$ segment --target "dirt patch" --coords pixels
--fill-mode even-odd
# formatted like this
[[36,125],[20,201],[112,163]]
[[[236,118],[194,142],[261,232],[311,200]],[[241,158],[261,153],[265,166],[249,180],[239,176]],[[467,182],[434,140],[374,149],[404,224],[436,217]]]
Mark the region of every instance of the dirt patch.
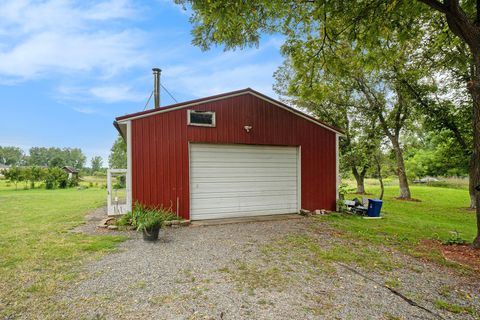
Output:
[[464,266],[467,266],[475,270],[480,271],[480,250],[474,248],[469,245],[443,245],[440,241],[430,240],[426,240],[421,242],[421,246],[428,248],[433,248],[438,250],[446,260],[454,262]]
[[[129,230],[113,230],[106,228],[99,228],[98,226],[104,219],[108,218],[107,211],[107,207],[100,207],[89,212],[85,217],[85,223],[69,231],[75,233],[79,233],[91,235],[104,235],[108,234],[113,235],[121,235],[131,237],[135,236],[135,231]],[[116,221],[112,220],[106,224],[111,225]]]
[[480,250],[474,249],[473,247],[466,245],[451,245],[447,246],[444,246],[442,253],[446,259],[452,260],[460,263],[465,264],[470,266],[476,270],[480,271]]
[[405,198],[395,197],[394,199],[402,201],[413,202],[422,202],[422,200],[414,198]]

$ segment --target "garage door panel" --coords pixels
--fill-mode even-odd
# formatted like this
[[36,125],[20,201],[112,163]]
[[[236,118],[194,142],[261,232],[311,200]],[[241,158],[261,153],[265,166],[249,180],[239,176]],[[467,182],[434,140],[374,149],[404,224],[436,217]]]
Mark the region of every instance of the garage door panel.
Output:
[[[234,179],[245,178],[252,179],[256,179],[260,177],[267,179],[273,178],[271,177],[273,176],[264,170],[261,170],[261,172],[257,173],[250,172],[248,173],[237,172],[233,173],[231,172],[222,174],[220,173],[213,173],[209,174],[208,172],[201,173],[197,173],[190,178],[199,179],[218,179],[216,178],[228,179],[227,181]],[[281,172],[281,173],[277,173],[275,177],[281,178],[285,178],[296,179],[296,173]]]
[[298,153],[296,147],[259,146],[243,145],[191,144],[190,151],[190,168],[191,216],[192,220],[272,214],[290,213],[298,211]]
[[212,213],[212,210],[209,208],[204,208],[196,210],[196,214],[213,214],[221,212],[227,213],[240,213],[240,214],[248,212],[253,212],[257,211],[260,212],[273,211],[284,210],[280,213],[289,213],[296,212],[296,203],[292,203],[290,204],[281,204],[273,205],[269,204],[267,205],[256,205],[242,206],[241,208],[228,206],[222,207],[218,207],[216,211]]
[[191,199],[214,199],[219,198],[236,197],[240,198],[247,197],[259,197],[282,196],[289,196],[293,194],[291,190],[284,191],[286,190],[267,190],[255,191],[247,190],[249,191],[237,192],[239,191],[231,192],[215,192],[196,194],[192,194]]
[[[234,153],[243,153],[247,152],[254,155],[257,154],[267,155],[278,154],[288,154],[295,155],[296,151],[295,147],[283,147],[273,146],[251,145],[220,145],[218,144],[214,146],[221,146],[221,150],[220,148],[215,149],[211,146],[215,144],[205,144],[201,145],[199,144],[195,144],[195,152],[198,154],[206,153],[205,154],[219,153],[224,155]],[[251,149],[255,147],[257,149]]]
[[205,168],[191,167],[192,174],[190,178],[195,178],[198,174],[202,174],[203,176],[208,175],[224,176],[227,175],[236,175],[240,174],[242,176],[246,175],[253,176],[261,175],[262,176],[276,176],[284,174],[296,177],[296,168],[283,168],[280,170],[277,168],[268,167],[264,168],[248,168],[248,170],[245,168],[214,168],[216,167]]
[[224,162],[206,163],[208,162],[201,163],[197,163],[194,165],[192,165],[192,168],[217,168],[215,169],[225,168],[229,169],[234,168],[252,168],[253,165],[256,168],[265,168],[292,169],[296,169],[288,163],[274,162],[251,162],[243,161],[241,162]]
[[[250,176],[244,176],[230,177],[220,176],[216,177],[206,176],[197,176],[195,180],[198,183],[210,183],[227,182],[231,182],[233,178],[239,182],[257,182],[260,177],[252,175]],[[276,183],[288,182],[295,178],[295,175],[288,176],[261,176],[263,182],[278,182]]]
[[271,182],[240,182],[230,181],[232,182],[198,183],[194,183],[192,186],[193,190],[192,191],[196,194],[215,192],[230,191],[237,191],[239,192],[252,190],[252,188],[256,189],[260,188],[270,190],[288,190],[295,193],[296,189],[296,184],[293,182],[284,182],[280,183],[275,181]]
[[[244,158],[244,160],[249,161],[285,161],[291,159],[296,159],[297,156],[296,153],[263,153],[267,151],[260,153],[250,153],[250,156],[248,158]],[[236,160],[238,157],[238,152],[227,153],[223,152],[196,152],[195,156],[197,161],[201,162],[205,161],[209,162],[211,159],[211,155],[215,153],[215,158],[219,161],[227,161]],[[282,154],[282,157],[277,157],[278,154]]]
[[218,211],[214,213],[208,212],[210,213],[199,213],[195,215],[197,221],[198,220],[229,218],[242,217],[258,216],[265,215],[273,215],[277,214],[294,213],[298,211],[295,208],[289,211],[282,208],[280,209],[258,210],[248,211],[242,210],[244,211],[230,211],[232,210],[224,211]]
[[[246,207],[246,202],[250,206],[272,206],[277,205],[284,206],[284,205],[289,207],[291,204],[296,205],[296,198],[291,197],[286,197],[283,195],[278,196],[270,196],[265,198],[257,196],[241,197],[232,197],[218,198],[214,200],[215,202],[214,204],[216,208],[227,207]],[[192,203],[196,209],[210,209],[212,205],[212,198],[196,198],[192,199]]]

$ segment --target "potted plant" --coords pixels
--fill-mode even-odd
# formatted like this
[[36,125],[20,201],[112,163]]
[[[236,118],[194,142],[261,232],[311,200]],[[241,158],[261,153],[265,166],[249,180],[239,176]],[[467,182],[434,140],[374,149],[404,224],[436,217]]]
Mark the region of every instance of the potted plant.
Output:
[[158,239],[159,231],[163,225],[165,220],[165,216],[161,210],[145,208],[141,206],[136,206],[134,210],[135,212],[134,216],[136,221],[137,230],[143,232],[143,239],[147,241],[155,241]]

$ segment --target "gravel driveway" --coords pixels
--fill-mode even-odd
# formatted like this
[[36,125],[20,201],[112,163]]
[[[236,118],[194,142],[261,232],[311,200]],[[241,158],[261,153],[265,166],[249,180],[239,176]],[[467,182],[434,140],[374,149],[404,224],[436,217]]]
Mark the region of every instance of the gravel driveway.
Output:
[[[162,230],[161,239],[155,243],[144,242],[139,234],[133,234],[132,239],[123,243],[118,251],[84,267],[80,281],[56,298],[62,310],[57,317],[82,319],[283,319],[476,319],[480,304],[480,282],[459,274],[455,271],[427,263],[384,248],[370,248],[377,258],[388,257],[388,263],[379,265],[377,259],[369,267],[369,262],[357,263],[342,252],[346,240],[311,217],[299,219],[198,227],[170,228]],[[317,244],[312,247],[311,238]],[[334,248],[329,251],[321,251],[326,248]],[[453,305],[462,308],[453,310]],[[337,256],[343,257],[339,262]]]

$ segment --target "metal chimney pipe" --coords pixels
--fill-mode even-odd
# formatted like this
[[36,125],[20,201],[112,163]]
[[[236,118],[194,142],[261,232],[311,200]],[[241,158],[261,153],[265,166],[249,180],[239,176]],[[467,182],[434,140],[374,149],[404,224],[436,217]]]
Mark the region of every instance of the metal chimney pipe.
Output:
[[154,90],[153,88],[154,96],[154,108],[159,108],[160,106],[160,81],[161,69],[157,68],[153,68],[152,71],[153,71],[154,79]]

